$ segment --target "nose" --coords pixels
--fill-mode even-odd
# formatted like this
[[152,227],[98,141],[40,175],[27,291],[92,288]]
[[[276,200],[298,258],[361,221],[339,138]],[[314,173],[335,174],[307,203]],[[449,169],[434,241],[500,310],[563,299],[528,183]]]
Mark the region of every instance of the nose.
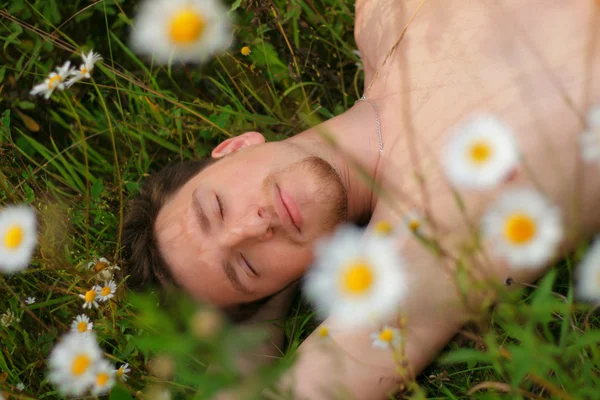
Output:
[[254,240],[261,241],[269,240],[272,237],[271,216],[264,208],[260,208],[255,209],[243,217],[232,221],[223,228],[221,238],[221,244],[226,247],[233,248],[242,244],[242,243]]

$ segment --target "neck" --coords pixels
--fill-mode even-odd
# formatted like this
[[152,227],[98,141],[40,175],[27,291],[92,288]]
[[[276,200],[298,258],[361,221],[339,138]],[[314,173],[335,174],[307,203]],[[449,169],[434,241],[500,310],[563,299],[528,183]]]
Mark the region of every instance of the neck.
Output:
[[[341,178],[348,197],[348,220],[355,222],[367,222],[376,206],[376,198],[373,194],[372,184],[365,179],[361,169],[370,177],[376,176],[380,161],[380,152],[377,128],[377,117],[372,105],[367,102],[360,101],[344,113],[288,139],[308,152],[327,160],[336,170]],[[383,146],[385,154],[386,142],[385,128],[382,124]],[[332,141],[326,140],[325,136],[330,137]]]

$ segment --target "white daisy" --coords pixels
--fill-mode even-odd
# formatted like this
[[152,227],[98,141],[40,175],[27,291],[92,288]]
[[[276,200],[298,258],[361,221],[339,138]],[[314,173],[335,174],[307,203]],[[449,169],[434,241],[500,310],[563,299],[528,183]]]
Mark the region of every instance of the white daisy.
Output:
[[592,162],[594,161],[600,163],[600,104],[591,109],[587,116],[587,129],[581,135],[579,139],[582,152],[582,156],[585,161]]
[[600,303],[600,238],[597,238],[594,242],[582,261],[576,271],[576,293],[579,298],[585,301],[596,303]]
[[16,390],[19,391],[23,391],[25,389],[25,385],[21,382],[16,385]]
[[232,39],[231,26],[225,7],[217,0],[145,0],[139,7],[138,13],[134,20],[131,41],[132,48],[139,53],[153,57],[157,62],[165,64],[172,61],[193,62],[203,62],[215,53],[225,50],[231,43]]
[[95,367],[94,372],[94,381],[91,393],[96,396],[106,394],[111,389],[115,382],[115,372],[113,367],[108,361],[104,360],[100,360]]
[[25,269],[31,260],[32,254],[37,242],[37,237],[36,216],[34,210],[28,206],[22,205],[4,207],[0,212],[0,273],[13,273]]
[[127,381],[127,380],[129,376],[128,375],[131,371],[131,370],[128,363],[122,364],[119,368],[114,371],[117,378],[118,378],[124,382]]
[[92,51],[90,51],[87,56],[83,52],[82,54],[83,64],[81,64],[79,69],[73,69],[71,72],[71,78],[65,83],[66,87],[70,87],[75,83],[83,79],[91,79],[91,72],[93,71],[95,64],[103,59],[99,54]]
[[99,299],[99,301],[103,302],[107,301],[111,298],[114,297],[117,287],[115,282],[111,280],[110,282],[105,282],[103,287],[95,286],[96,289],[98,293]]
[[401,341],[401,335],[399,329],[390,327],[391,326],[386,325],[377,332],[371,334],[371,339],[373,340],[372,345],[374,348],[389,349],[398,349],[400,345]]
[[72,71],[69,60],[62,67],[58,67],[56,72],[52,72],[46,80],[42,83],[37,85],[31,90],[30,94],[35,95],[44,94],[45,99],[49,99],[55,89],[64,90],[65,86],[65,81]]
[[34,297],[28,297],[25,301],[26,304],[30,305],[35,303],[36,302],[36,298]]
[[99,287],[95,286],[93,288],[85,292],[85,294],[79,294],[79,297],[83,299],[84,300],[83,309],[87,308],[91,309],[93,307],[98,308],[98,304],[97,300]]
[[84,314],[79,314],[73,321],[71,325],[71,330],[74,332],[82,333],[86,333],[92,331],[93,327],[93,322],[90,322],[90,321],[89,317]]
[[378,235],[363,235],[363,231],[353,226],[347,225],[339,228],[331,239],[319,241],[316,247],[316,260],[314,266],[307,275],[306,284],[306,294],[323,316],[330,315],[332,319],[348,326],[365,324],[371,322],[373,318],[384,318],[392,314],[405,294],[403,270],[404,264],[393,245],[393,241]]
[[74,333],[69,333],[63,336],[58,344],[53,348],[48,359],[50,372],[48,378],[58,389],[61,394],[66,395],[82,395],[88,388],[94,384],[96,377],[95,372],[98,364],[102,358],[102,352],[97,343],[95,336],[93,332],[88,335],[82,335]]
[[451,133],[451,139],[445,151],[444,158],[444,164],[446,175],[452,184],[470,189],[485,189],[495,186],[508,178],[510,174],[515,172],[519,162],[519,155],[517,145],[510,128],[494,116],[484,114],[472,118]]
[[93,271],[97,274],[96,276],[97,280],[102,281],[107,281],[111,280],[114,276],[114,271],[121,269],[117,265],[113,265],[108,259],[102,257],[89,262],[87,266],[88,270]]
[[513,267],[535,268],[548,262],[554,255],[563,236],[563,232],[560,209],[549,202],[544,196],[532,189],[515,189],[504,193],[500,196],[487,212],[482,221],[484,235],[491,243],[496,253],[506,258]]

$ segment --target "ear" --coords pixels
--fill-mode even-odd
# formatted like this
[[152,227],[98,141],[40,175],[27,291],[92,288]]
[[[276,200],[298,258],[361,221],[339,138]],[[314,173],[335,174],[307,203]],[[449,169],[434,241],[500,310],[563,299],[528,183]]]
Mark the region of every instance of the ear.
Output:
[[213,158],[219,158],[248,146],[265,143],[265,138],[261,133],[252,131],[250,132],[246,132],[240,135],[226,140],[221,143],[213,150],[211,154]]

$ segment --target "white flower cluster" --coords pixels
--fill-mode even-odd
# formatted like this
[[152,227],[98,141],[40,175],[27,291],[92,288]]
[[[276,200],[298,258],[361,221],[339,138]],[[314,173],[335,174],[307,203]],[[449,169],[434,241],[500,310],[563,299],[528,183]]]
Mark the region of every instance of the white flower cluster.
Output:
[[74,333],[65,334],[51,352],[48,360],[50,372],[48,378],[56,386],[62,395],[72,395],[79,396],[91,389],[92,395],[99,395],[107,393],[114,384],[115,380],[115,370],[103,356],[103,352],[98,345],[95,334],[92,332],[85,335]]
[[96,63],[103,58],[97,53],[90,51],[88,54],[82,53],[83,62],[78,69],[71,67],[71,62],[69,61],[65,62],[62,67],[57,67],[56,72],[52,72],[45,80],[45,81],[35,86],[30,93],[32,95],[43,95],[45,99],[49,99],[56,89],[63,90],[70,87],[77,82],[83,79],[89,79]]
[[92,395],[99,395],[107,393],[115,383],[115,378],[125,382],[130,371],[129,364],[125,364],[116,369],[103,357],[93,330],[93,324],[87,315],[80,314],[73,321],[71,325],[71,332],[64,335],[52,351],[49,358],[49,379],[58,389],[62,395],[81,395],[90,389]]

